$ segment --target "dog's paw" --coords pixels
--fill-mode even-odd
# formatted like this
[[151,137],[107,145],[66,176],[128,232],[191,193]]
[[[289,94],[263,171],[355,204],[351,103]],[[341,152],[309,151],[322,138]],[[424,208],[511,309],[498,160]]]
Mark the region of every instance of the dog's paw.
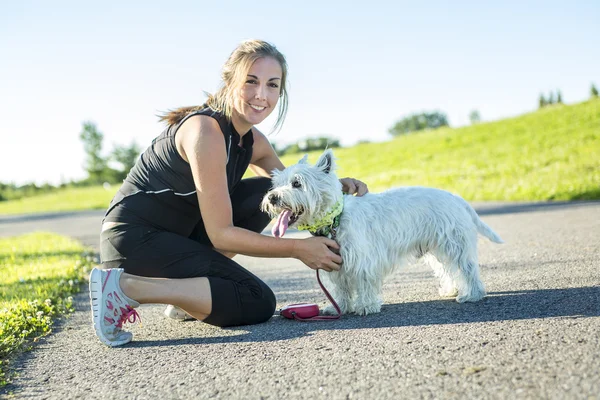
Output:
[[483,298],[485,297],[486,293],[484,292],[475,292],[477,293],[462,294],[458,296],[457,296],[456,300],[458,303],[471,302],[475,302],[479,301]]
[[444,287],[440,286],[438,291],[440,296],[443,297],[454,297],[458,295],[458,289],[453,287]]
[[[323,309],[323,314],[326,315],[336,315],[338,314],[336,309],[331,305],[329,305]],[[343,312],[342,313],[343,315]]]
[[[341,314],[347,314],[353,311],[352,310],[352,309],[349,302],[345,301],[341,300],[343,301],[336,301],[337,304],[340,309]],[[323,309],[323,313],[326,315],[337,315],[338,313],[336,309],[332,304],[329,305]]]
[[381,304],[379,303],[373,303],[369,304],[356,304],[355,307],[354,312],[358,315],[362,315],[362,316],[370,314],[379,313],[381,310]]

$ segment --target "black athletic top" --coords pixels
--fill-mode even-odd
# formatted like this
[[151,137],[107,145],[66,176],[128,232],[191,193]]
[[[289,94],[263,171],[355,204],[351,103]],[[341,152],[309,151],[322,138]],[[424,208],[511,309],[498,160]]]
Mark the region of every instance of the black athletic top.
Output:
[[230,195],[244,174],[252,157],[253,136],[251,130],[244,135],[243,146],[239,146],[240,136],[224,115],[207,108],[188,114],[180,123],[168,127],[157,137],[138,159],[110,204],[103,221],[110,222],[125,222],[147,224],[156,228],[180,234],[188,237],[201,218],[198,201],[190,165],[179,154],[176,147],[175,136],[178,129],[187,119],[195,115],[206,115],[215,119],[223,132],[227,156],[226,175]]

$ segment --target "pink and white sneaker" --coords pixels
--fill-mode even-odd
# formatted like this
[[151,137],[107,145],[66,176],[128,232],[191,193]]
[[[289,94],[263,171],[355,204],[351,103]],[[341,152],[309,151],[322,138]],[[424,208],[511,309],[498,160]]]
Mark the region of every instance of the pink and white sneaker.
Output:
[[123,345],[131,341],[133,336],[130,332],[122,331],[122,324],[126,322],[135,323],[137,319],[141,319],[135,309],[140,303],[127,297],[120,288],[119,281],[120,277],[123,272],[122,268],[108,269],[102,269],[94,268],[91,272],[89,285],[93,324],[97,335],[101,342],[112,347]]

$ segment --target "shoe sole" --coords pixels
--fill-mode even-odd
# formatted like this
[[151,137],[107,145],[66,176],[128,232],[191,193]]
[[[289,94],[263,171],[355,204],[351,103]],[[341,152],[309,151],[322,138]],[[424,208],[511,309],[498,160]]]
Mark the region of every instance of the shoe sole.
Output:
[[195,318],[183,311],[178,311],[175,307],[171,306],[167,306],[167,307],[164,312],[164,315],[179,322],[192,321],[197,319]]
[[131,341],[131,338],[120,340],[111,341],[107,338],[104,335],[101,328],[102,319],[101,315],[102,279],[102,274],[100,270],[94,268],[90,274],[89,285],[90,299],[92,311],[92,318],[93,324],[96,334],[102,343],[108,346],[113,347],[119,346],[127,343]]

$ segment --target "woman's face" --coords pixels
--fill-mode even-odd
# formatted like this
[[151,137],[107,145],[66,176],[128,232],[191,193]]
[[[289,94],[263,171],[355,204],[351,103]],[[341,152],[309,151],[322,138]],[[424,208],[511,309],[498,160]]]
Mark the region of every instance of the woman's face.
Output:
[[252,126],[260,123],[269,116],[276,106],[280,96],[282,80],[282,67],[276,59],[269,57],[263,57],[255,61],[249,70],[243,85],[239,91],[239,95],[235,104],[234,116],[239,118],[238,123],[250,125],[247,130]]

